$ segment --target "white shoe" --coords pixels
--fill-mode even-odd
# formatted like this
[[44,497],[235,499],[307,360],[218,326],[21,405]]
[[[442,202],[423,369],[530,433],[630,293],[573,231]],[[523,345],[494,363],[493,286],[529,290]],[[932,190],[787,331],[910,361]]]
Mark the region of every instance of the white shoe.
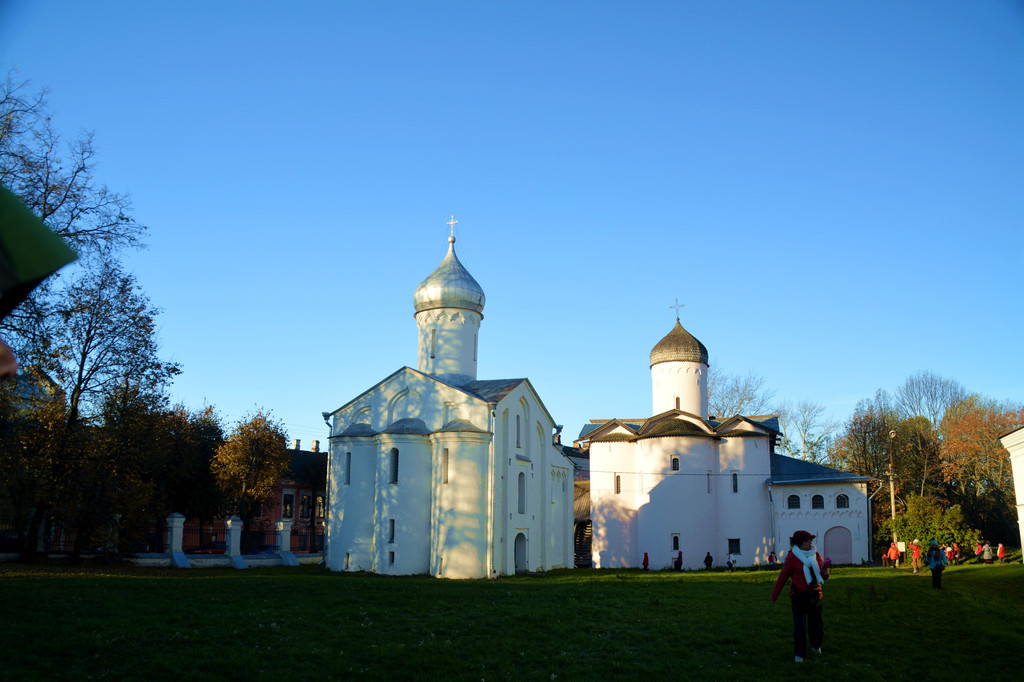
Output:
[[821,648],[813,648],[812,647],[811,652],[816,654],[820,654],[822,653]]
[[803,662],[803,658],[800,656],[795,656],[795,662],[798,663]]

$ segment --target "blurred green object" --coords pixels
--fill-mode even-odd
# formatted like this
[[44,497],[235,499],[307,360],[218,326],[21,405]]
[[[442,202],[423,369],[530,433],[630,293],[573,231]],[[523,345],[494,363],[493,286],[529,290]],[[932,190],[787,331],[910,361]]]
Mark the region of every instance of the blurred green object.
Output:
[[4,317],[28,296],[31,291],[46,277],[78,258],[59,236],[54,233],[15,195],[5,187],[0,186],[0,320]]

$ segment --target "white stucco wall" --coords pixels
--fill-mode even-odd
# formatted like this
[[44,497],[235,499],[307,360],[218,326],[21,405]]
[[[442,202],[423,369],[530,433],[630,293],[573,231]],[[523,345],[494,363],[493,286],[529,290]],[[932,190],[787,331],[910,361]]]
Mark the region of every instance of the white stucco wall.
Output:
[[[707,366],[698,362],[676,362],[661,362],[651,367],[652,381],[652,394],[653,414],[657,415],[673,409],[680,409],[706,419],[708,415],[707,386]],[[679,405],[675,404],[678,397]]]
[[1009,452],[1015,491],[1015,497],[1018,520],[1020,545],[1024,546],[1024,427],[1003,436],[1000,441],[1005,449]]
[[[388,574],[427,574],[452,578],[476,578],[515,572],[514,540],[517,532],[527,537],[524,564],[530,571],[572,566],[572,485],[554,485],[552,481],[571,480],[572,465],[551,445],[553,421],[526,381],[518,385],[493,408],[485,402],[405,367],[333,414],[330,470],[332,497],[329,511],[327,565],[332,570],[367,570]],[[430,434],[383,433],[396,428],[394,423],[412,419],[423,423],[405,423]],[[526,509],[518,511],[518,472],[526,476]],[[398,449],[399,482],[390,483],[390,450]],[[448,480],[444,482],[444,449],[448,450]],[[351,430],[377,432],[370,435],[340,435]],[[344,471],[351,452],[351,472],[347,483]],[[396,532],[391,536],[391,520]]]
[[[840,528],[849,533],[849,563],[859,564],[870,559],[870,521],[867,508],[866,484],[862,483],[812,483],[797,484],[774,484],[771,491],[776,516],[775,531],[776,552],[781,561],[790,548],[789,539],[797,530],[804,530],[816,535],[815,547],[825,557],[830,531],[841,534]],[[849,509],[839,509],[836,505],[836,497],[844,493],[849,499]],[[788,505],[789,495],[797,495],[800,499],[800,509],[791,509]],[[824,509],[812,509],[812,501],[815,494],[823,497]],[[846,563],[840,550],[831,550],[837,555],[829,557],[837,563]]]
[[478,337],[482,316],[476,312],[455,308],[441,308],[422,311],[415,315],[418,331],[417,369],[427,374],[460,376],[457,382],[462,384],[477,378],[477,357]]

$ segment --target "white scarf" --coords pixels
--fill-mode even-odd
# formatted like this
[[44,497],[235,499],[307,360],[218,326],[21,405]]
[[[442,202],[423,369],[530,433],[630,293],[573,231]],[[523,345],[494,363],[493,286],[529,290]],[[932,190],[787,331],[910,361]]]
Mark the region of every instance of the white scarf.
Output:
[[[810,586],[814,582],[821,584],[823,581],[816,558],[817,554],[813,547],[809,550],[804,550],[794,545],[790,549],[803,564],[803,572],[806,583]],[[812,571],[815,579],[813,582],[811,577]]]

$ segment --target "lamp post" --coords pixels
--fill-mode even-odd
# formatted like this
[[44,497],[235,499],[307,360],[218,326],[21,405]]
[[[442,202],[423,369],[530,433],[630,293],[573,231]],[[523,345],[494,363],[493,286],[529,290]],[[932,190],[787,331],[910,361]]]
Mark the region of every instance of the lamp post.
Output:
[[[896,430],[890,430],[889,435],[889,483],[890,497],[891,517],[894,521],[896,517],[895,510],[894,480],[893,463],[893,450],[896,434]],[[892,539],[894,542],[897,540],[895,530],[893,530]]]

